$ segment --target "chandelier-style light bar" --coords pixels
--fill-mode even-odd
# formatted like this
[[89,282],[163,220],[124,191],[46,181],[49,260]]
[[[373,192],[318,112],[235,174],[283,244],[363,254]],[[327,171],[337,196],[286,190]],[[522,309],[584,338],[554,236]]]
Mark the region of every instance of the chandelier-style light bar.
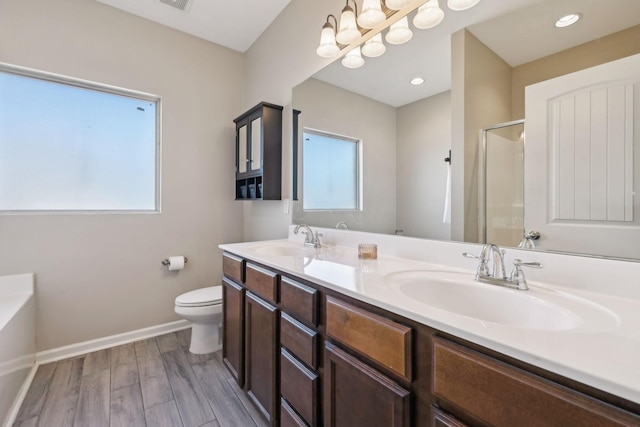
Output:
[[[359,14],[356,0],[346,0],[346,4],[341,13],[339,22],[334,15],[328,15],[325,23],[322,28],[320,43],[316,51],[319,56],[329,58],[339,55],[342,49],[357,42],[359,43],[346,54],[342,61],[343,66],[350,68],[357,68],[365,64],[362,55],[371,58],[381,56],[386,50],[380,30],[365,42],[361,41],[364,34],[381,27],[389,29],[384,39],[390,44],[400,44],[405,43],[411,39],[413,35],[407,16],[393,20],[391,25],[383,25],[391,19],[395,13],[408,7],[417,0],[362,0],[362,7]],[[439,0],[427,0],[419,7],[412,21],[414,27],[421,29],[429,29],[438,25],[444,18],[445,12],[440,8]],[[447,7],[452,11],[461,11],[466,10],[478,4],[480,0],[447,0]]]

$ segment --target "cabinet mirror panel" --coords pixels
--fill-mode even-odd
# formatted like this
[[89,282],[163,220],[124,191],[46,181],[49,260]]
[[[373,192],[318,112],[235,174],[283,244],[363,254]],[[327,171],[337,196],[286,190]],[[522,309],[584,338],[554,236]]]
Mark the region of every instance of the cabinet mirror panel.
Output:
[[262,144],[261,138],[262,136],[262,118],[260,117],[251,121],[251,156],[250,169],[253,171],[261,169],[262,155],[261,156]]
[[247,126],[241,126],[238,131],[238,172],[243,173],[247,172],[247,163],[248,159],[247,154]]
[[[524,245],[527,249],[544,250],[640,260],[640,203],[633,193],[640,176],[640,71],[626,71],[624,75],[607,74],[599,81],[586,83],[593,111],[607,110],[611,117],[624,113],[626,120],[592,119],[591,133],[585,133],[584,117],[570,143],[553,143],[551,132],[534,128],[541,121],[527,120],[537,108],[567,97],[561,93],[547,95],[549,102],[528,103],[524,92],[537,94],[544,83],[567,76],[576,83],[587,70],[640,56],[640,1],[634,0],[522,0],[514,2],[483,0],[470,10],[453,12],[440,0],[445,17],[437,27],[426,30],[413,29],[413,39],[402,45],[388,45],[384,55],[367,59],[360,69],[347,69],[337,60],[293,89],[293,108],[302,112],[299,117],[298,140],[309,130],[356,137],[362,143],[361,205],[355,210],[304,210],[302,200],[293,203],[293,222],[323,227],[396,234],[420,238],[485,243],[488,230],[510,229],[508,242],[495,241],[504,246]],[[572,184],[576,190],[562,194],[587,194],[585,187],[592,187],[590,194],[601,198],[593,188],[607,188],[608,194],[622,194],[623,206],[612,206],[611,211],[625,211],[624,221],[611,217],[586,218],[583,214],[554,216],[555,212],[568,206],[556,190]],[[607,166],[585,163],[606,162],[599,154],[584,155],[572,150],[577,175],[560,168],[562,151],[584,146],[585,139],[612,147],[620,161],[608,171],[626,168],[620,179],[604,182],[596,176],[588,176],[588,169],[606,177]],[[615,89],[625,109],[596,103],[595,87],[622,80],[624,89]],[[524,188],[513,201],[487,195],[500,191],[506,182],[523,182]],[[494,146],[505,146],[505,151],[488,149],[493,157],[484,158],[483,136],[500,139]],[[530,221],[533,217],[547,219],[539,240],[524,238],[538,224]],[[557,28],[556,21],[573,12],[581,19],[571,27]],[[565,233],[560,240],[553,235],[555,228],[571,229],[576,224],[576,230],[593,229],[595,233]],[[526,163],[532,147],[564,147],[560,150],[536,151],[535,162]],[[625,240],[608,241],[606,230],[612,227],[621,232]],[[301,143],[298,152],[298,180],[302,182],[304,165]],[[623,130],[602,128],[598,123],[625,123]],[[604,135],[618,135],[621,142],[601,141]],[[501,128],[523,118],[525,127]],[[409,83],[416,76],[425,80],[420,86]],[[551,171],[545,174],[530,174],[533,169]],[[587,235],[598,236],[597,244],[588,241]],[[573,99],[584,100],[587,95],[574,94]],[[524,156],[525,168],[512,166],[521,163]],[[536,111],[537,116],[548,116],[547,112]],[[585,110],[580,106],[565,111]]]

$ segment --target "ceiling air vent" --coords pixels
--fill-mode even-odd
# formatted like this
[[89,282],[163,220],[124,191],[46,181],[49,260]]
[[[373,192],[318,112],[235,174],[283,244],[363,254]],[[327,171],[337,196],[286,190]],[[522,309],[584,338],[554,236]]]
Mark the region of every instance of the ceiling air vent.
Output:
[[159,0],[161,4],[162,3],[171,6],[182,11],[185,11],[187,7],[190,0]]

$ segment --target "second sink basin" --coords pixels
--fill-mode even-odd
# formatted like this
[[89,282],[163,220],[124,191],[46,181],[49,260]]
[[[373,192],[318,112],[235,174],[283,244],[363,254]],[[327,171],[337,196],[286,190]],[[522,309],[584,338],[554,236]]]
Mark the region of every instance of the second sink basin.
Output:
[[401,294],[427,306],[487,322],[521,328],[543,330],[564,330],[582,328],[593,330],[609,329],[617,325],[618,319],[612,312],[590,301],[561,292],[537,288],[524,291],[510,289],[498,286],[479,283],[468,273],[461,273],[446,271],[437,271],[417,270],[392,273],[385,277],[386,284],[397,289]]

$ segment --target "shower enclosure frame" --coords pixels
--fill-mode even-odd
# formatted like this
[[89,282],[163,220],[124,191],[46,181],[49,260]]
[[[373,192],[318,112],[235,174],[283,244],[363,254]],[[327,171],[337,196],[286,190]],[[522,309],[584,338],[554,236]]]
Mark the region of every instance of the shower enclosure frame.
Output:
[[[519,119],[494,125],[480,130],[480,136],[479,140],[481,145],[481,152],[479,170],[480,170],[479,177],[479,210],[478,221],[479,219],[479,235],[480,243],[487,243],[487,199],[487,134],[489,131],[501,129],[513,126],[521,125],[525,125],[525,119]],[[523,141],[523,154],[526,150],[526,137]]]

